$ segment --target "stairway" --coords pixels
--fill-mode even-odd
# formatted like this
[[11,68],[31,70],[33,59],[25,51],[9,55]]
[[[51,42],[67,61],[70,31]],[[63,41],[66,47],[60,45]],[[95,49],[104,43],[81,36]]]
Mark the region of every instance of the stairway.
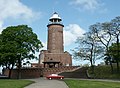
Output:
[[64,76],[66,78],[82,78],[87,79],[88,77],[87,76],[87,72],[86,74],[87,67],[82,67],[74,71],[70,72],[65,72],[58,74]]

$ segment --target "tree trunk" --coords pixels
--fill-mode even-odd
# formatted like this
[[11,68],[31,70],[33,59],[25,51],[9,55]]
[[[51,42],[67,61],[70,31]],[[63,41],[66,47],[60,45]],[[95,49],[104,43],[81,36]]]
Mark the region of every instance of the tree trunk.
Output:
[[18,71],[18,79],[21,79],[21,68],[19,66]]
[[8,75],[9,79],[11,79],[11,75],[13,68],[14,65],[12,65],[11,69],[9,66],[9,77]]
[[12,69],[9,69],[9,76],[8,76],[10,80],[11,77]]
[[[111,68],[111,72],[113,75],[113,67],[111,57],[109,53],[108,53],[107,57],[108,56],[107,58],[110,64]],[[108,51],[108,46],[107,48],[107,53]]]
[[21,79],[21,61],[22,60],[18,59],[18,79]]
[[120,72],[119,69],[120,71],[119,66],[119,61],[117,61],[117,73],[119,73]]
[[94,74],[94,65],[91,66],[92,74]]
[[94,75],[94,71],[93,58],[93,47],[94,47],[92,43],[91,54],[90,60],[91,64],[92,72]]
[[111,70],[112,75],[113,73],[113,66],[111,61],[108,62],[110,62]]
[[116,59],[117,67],[117,73],[119,73],[119,34],[117,37],[117,50],[118,48],[117,53],[118,58],[116,58],[117,60]]

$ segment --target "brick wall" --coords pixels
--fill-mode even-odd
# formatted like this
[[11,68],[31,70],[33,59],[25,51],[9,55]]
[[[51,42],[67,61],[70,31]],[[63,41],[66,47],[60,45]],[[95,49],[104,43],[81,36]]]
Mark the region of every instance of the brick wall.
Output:
[[[36,78],[40,77],[42,72],[42,68],[22,68],[21,71],[21,78],[25,79],[30,78]],[[16,78],[14,79],[18,78],[18,69],[13,69],[11,74],[11,78]],[[6,73],[4,74],[8,76],[9,70],[7,68],[4,73]]]
[[[53,68],[22,68],[21,71],[21,78],[25,79],[34,78],[38,78],[42,76],[44,76],[44,77],[51,74],[58,74],[62,72],[71,71],[72,71],[78,68],[79,67],[73,66],[63,66],[65,67]],[[18,78],[18,69],[13,69],[11,74],[11,78]],[[8,75],[9,70],[5,70],[5,75]]]

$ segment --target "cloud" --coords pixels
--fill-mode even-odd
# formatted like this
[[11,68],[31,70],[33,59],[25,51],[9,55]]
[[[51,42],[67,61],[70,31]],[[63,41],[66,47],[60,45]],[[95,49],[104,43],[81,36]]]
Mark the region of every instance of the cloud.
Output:
[[43,43],[45,42],[42,42],[43,46],[44,47],[39,50],[47,50],[47,42]]
[[76,41],[77,37],[81,36],[85,33],[85,29],[84,31],[78,24],[70,24],[64,28],[64,44],[65,46],[69,45],[74,42]]
[[3,22],[4,21],[0,21],[0,33],[2,32],[3,26],[2,28]]
[[[64,27],[63,34],[64,41],[64,45],[67,46],[75,42],[77,38],[77,37],[82,36],[85,32],[85,30],[81,28],[78,24],[69,24],[68,26]],[[44,47],[39,50],[47,50],[47,42],[42,42],[42,43]]]
[[101,0],[73,0],[69,3],[72,5],[77,6],[78,9],[83,10],[94,11],[98,9],[102,6],[103,6],[103,3],[99,2]]
[[4,21],[9,18],[16,19],[24,20],[22,19],[27,20],[29,20],[34,18],[36,14],[39,14],[33,11],[28,7],[22,3],[21,4],[20,0],[0,0],[0,31],[1,33],[4,23]]

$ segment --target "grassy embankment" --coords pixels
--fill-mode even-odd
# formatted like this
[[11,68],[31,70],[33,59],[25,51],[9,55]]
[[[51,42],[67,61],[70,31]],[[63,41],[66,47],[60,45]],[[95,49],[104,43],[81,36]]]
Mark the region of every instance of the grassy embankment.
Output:
[[94,72],[94,74],[92,74],[92,72],[89,68],[88,72],[90,76],[93,76],[93,78],[102,79],[116,79],[120,80],[120,73],[117,73],[117,70],[116,65],[113,65],[114,71],[113,69],[113,73],[111,73],[111,69],[109,65],[104,65],[106,66],[96,66]]
[[0,88],[23,88],[28,85],[32,83],[33,83],[33,81],[23,80],[16,80],[4,79],[0,79]]

